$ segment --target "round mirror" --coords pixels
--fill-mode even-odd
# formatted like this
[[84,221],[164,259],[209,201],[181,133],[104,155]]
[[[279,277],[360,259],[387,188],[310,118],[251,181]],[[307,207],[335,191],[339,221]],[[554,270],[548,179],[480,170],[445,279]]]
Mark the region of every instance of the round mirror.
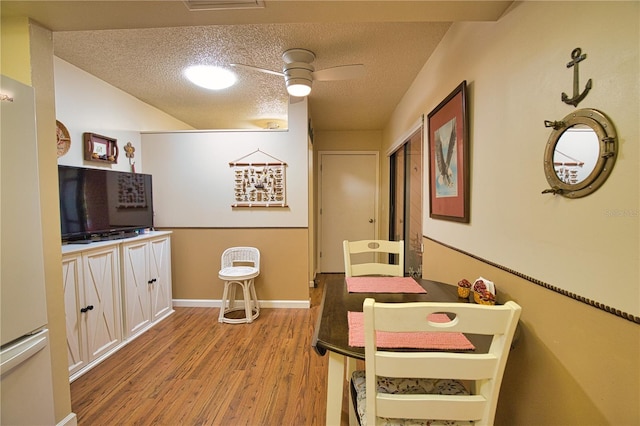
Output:
[[551,134],[545,150],[544,163],[545,175],[552,189],[544,191],[562,195],[567,197],[576,198],[590,194],[602,185],[610,173],[617,155],[617,144],[615,130],[611,122],[599,111],[592,109],[581,109],[572,113],[559,122],[547,123],[555,129]]

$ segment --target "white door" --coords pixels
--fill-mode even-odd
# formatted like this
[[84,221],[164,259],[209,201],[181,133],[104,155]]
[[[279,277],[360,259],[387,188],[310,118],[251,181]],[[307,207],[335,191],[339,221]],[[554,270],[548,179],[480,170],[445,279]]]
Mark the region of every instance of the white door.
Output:
[[344,265],[342,244],[343,240],[376,239],[378,163],[378,154],[374,152],[320,152],[320,197],[319,201],[320,239],[319,268],[320,272],[344,272]]
[[152,306],[151,308],[152,322],[166,315],[172,308],[171,276],[170,265],[170,239],[167,237],[159,239],[150,242],[150,255],[149,278],[153,280],[151,300]]
[[116,246],[101,251],[93,252],[83,256],[85,308],[86,333],[89,361],[92,361],[118,345],[121,340],[121,329],[122,325],[118,303],[120,299],[118,288],[120,284],[118,257]]
[[148,270],[149,244],[145,241],[123,245],[123,285],[125,305],[125,325],[126,337],[131,337],[144,327],[148,326],[151,321],[151,311],[149,274]]
[[85,315],[79,310],[83,307],[77,305],[84,303],[82,259],[80,254],[64,256],[62,260],[63,272],[63,287],[64,291],[67,347],[69,372],[71,375],[86,365],[87,356],[84,350],[83,327],[81,323]]

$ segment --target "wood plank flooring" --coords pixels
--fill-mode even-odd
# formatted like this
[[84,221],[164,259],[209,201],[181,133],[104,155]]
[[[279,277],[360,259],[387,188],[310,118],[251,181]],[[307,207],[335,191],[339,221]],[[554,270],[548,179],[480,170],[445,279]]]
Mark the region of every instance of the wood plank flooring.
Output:
[[[219,324],[218,319],[219,308],[175,308],[176,312],[71,384],[72,410],[77,414],[78,425],[249,425],[325,425],[327,358],[317,355],[311,345],[316,320],[327,275],[319,275],[317,287],[310,289],[311,309],[262,309],[259,318],[251,324]],[[343,406],[343,425],[349,424],[346,397]]]

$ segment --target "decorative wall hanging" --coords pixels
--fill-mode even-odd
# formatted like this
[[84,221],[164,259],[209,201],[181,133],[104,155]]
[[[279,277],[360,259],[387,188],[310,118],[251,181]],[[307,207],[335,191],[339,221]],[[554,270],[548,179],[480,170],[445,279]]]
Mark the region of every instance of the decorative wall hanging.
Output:
[[580,48],[576,48],[572,51],[571,56],[572,60],[565,66],[568,68],[573,68],[574,73],[573,78],[573,95],[570,99],[567,94],[563,92],[561,96],[562,101],[575,107],[586,97],[592,86],[592,80],[589,79],[582,94],[579,91],[579,62],[585,60],[587,55],[582,53]]
[[[285,177],[286,163],[272,156],[257,149],[257,150],[234,161],[228,164],[234,169],[234,196],[235,202],[231,207],[287,207],[286,200],[286,181]],[[269,158],[267,162],[257,162],[248,161],[248,159],[257,154],[261,154]]]
[[71,143],[70,135],[67,129],[62,122],[56,120],[56,133],[57,153],[57,157],[60,157],[66,154],[69,150]]
[[466,95],[466,81],[464,81],[456,88],[428,115],[429,143],[430,218],[469,223],[469,158],[468,121]]
[[109,163],[113,164],[117,163],[118,153],[117,140],[113,138],[92,133],[84,133],[83,135],[85,146],[84,159],[88,161],[93,161]]
[[576,110],[559,121],[545,121],[545,126],[554,128],[547,143],[544,155],[544,173],[551,188],[543,190],[543,194],[557,194],[569,198],[580,198],[592,193],[602,186],[611,173],[618,154],[618,145],[615,127],[606,115],[600,111],[589,108]]
[[118,174],[118,199],[117,208],[143,208],[147,207],[145,183],[145,179],[143,175],[135,174]]
[[124,147],[126,157],[129,159],[129,163],[131,167],[131,172],[135,174],[135,161],[132,160],[135,156],[135,148],[132,144],[131,142],[127,142],[127,143]]

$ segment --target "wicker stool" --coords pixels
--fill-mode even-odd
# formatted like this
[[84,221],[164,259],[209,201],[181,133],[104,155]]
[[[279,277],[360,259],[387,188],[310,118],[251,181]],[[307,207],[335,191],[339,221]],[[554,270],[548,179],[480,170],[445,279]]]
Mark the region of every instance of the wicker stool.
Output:
[[[219,317],[219,322],[232,323],[232,324],[243,323],[250,323],[258,317],[260,309],[255,289],[254,278],[258,276],[260,272],[260,253],[257,248],[249,247],[234,247],[225,250],[221,259],[221,269],[219,272],[219,278],[225,281]],[[243,306],[236,306],[236,290],[238,286],[242,288],[242,292],[244,301]],[[234,311],[244,311],[246,315],[242,318],[230,318],[225,315]]]

